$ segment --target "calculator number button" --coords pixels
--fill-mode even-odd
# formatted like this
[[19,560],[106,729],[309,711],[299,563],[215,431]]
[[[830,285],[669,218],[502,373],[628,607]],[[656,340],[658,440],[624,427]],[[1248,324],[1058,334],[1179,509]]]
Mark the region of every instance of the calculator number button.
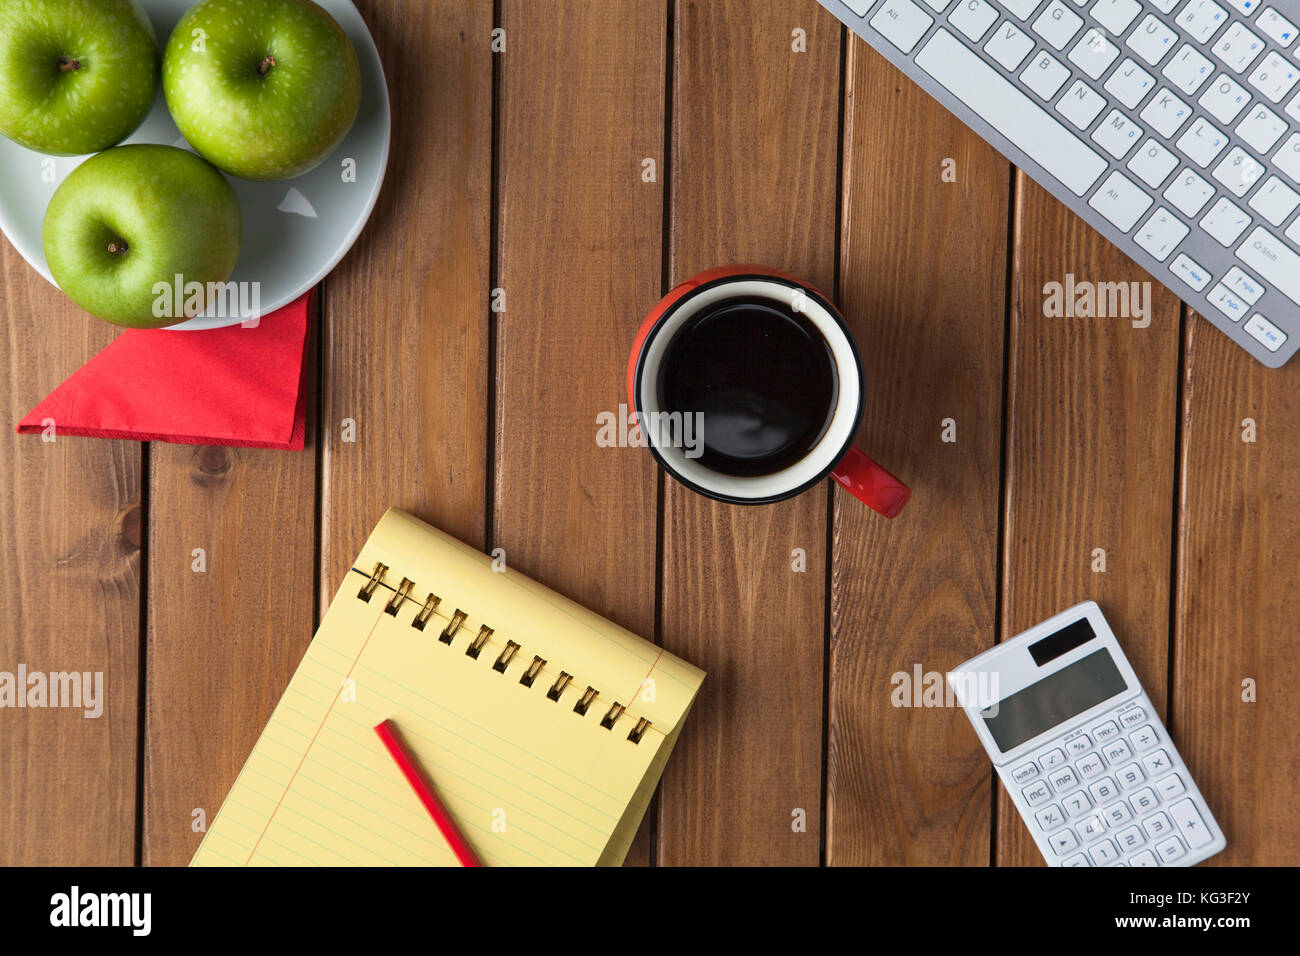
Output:
[[1154,791],[1147,787],[1135,793],[1130,799],[1134,811],[1141,815],[1155,809],[1158,804],[1158,799]]
[[1056,855],[1061,856],[1078,848],[1080,844],[1074,833],[1068,829],[1064,829],[1051,837],[1049,841]]
[[1139,827],[1135,825],[1129,827],[1118,833],[1116,837],[1122,849],[1126,851],[1130,851],[1135,850],[1142,846],[1146,843],[1146,839]]
[[1080,853],[1062,862],[1062,867],[1088,867],[1091,865],[1084,855]]
[[1110,777],[1105,777],[1089,786],[1089,791],[1098,803],[1109,800],[1117,795],[1119,791],[1114,779]]
[[1113,804],[1103,809],[1102,814],[1104,818],[1112,828],[1116,828],[1130,821],[1133,817],[1128,805],[1121,801]]
[[1164,812],[1158,812],[1142,822],[1142,826],[1150,838],[1157,839],[1166,835],[1172,832],[1172,825]]
[[1049,832],[1060,826],[1066,821],[1060,805],[1052,804],[1040,810],[1035,814],[1035,818],[1040,828],[1046,832]]
[[1163,775],[1173,769],[1169,754],[1162,749],[1149,754],[1142,758],[1142,764],[1149,776],[1155,778]]
[[1050,798],[1051,792],[1046,782],[1040,782],[1031,786],[1024,788],[1022,795],[1030,807],[1035,806],[1044,802]]
[[1019,767],[1012,772],[1013,781],[1017,784],[1023,784],[1037,777],[1039,772],[1037,766],[1031,761]]
[[1145,775],[1141,768],[1138,764],[1134,763],[1127,766],[1118,771],[1116,775],[1122,787],[1126,790],[1130,790],[1142,784],[1146,780]]
[[1148,749],[1153,746],[1160,740],[1152,725],[1147,725],[1135,731],[1130,735],[1130,740],[1136,750],[1141,751]]
[[1065,797],[1062,801],[1066,814],[1071,818],[1077,818],[1091,810],[1092,804],[1088,796],[1082,789]]
[[1092,734],[1098,743],[1103,743],[1119,734],[1119,729],[1113,721],[1108,721],[1092,729]]
[[1096,865],[1104,865],[1112,862],[1118,859],[1119,852],[1113,841],[1106,839],[1091,849],[1088,853]]
[[1094,813],[1083,819],[1076,827],[1076,831],[1085,844],[1102,836],[1105,831],[1105,823],[1100,815]]

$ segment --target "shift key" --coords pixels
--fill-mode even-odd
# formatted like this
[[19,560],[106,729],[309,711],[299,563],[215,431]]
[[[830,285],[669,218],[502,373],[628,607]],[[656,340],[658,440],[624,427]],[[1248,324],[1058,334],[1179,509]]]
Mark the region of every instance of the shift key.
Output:
[[1266,283],[1270,284],[1294,302],[1300,305],[1300,257],[1283,242],[1262,228],[1256,228],[1236,253],[1237,257],[1256,271]]

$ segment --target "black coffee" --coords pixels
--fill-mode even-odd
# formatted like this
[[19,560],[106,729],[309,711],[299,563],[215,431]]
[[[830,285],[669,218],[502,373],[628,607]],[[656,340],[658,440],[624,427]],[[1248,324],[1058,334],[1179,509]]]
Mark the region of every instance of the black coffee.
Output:
[[734,298],[692,316],[669,343],[660,367],[657,390],[660,408],[671,413],[702,414],[703,453],[696,460],[705,467],[733,476],[749,477],[775,473],[803,459],[825,434],[836,409],[839,385],[834,359],[825,338],[809,319],[771,298]]

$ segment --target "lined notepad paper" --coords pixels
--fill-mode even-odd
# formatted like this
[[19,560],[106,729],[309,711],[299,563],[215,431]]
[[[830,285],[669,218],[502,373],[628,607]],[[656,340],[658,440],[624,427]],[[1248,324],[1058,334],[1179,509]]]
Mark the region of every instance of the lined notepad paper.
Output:
[[[390,718],[479,857],[488,865],[617,865],[623,861],[704,673],[513,570],[496,571],[488,557],[402,512],[391,509],[376,528],[340,588],[296,673],[192,861],[192,865],[457,865],[457,861],[371,728]],[[367,601],[358,596],[371,585],[376,564],[387,568]],[[465,616],[447,643],[442,640],[459,611]],[[584,715],[574,706],[593,693]]]

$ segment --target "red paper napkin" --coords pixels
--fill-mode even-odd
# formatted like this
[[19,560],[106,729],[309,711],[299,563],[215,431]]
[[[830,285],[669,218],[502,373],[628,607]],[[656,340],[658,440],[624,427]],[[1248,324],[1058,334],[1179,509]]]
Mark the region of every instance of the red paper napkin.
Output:
[[210,331],[127,330],[48,396],[18,424],[18,434],[42,433],[52,420],[56,434],[187,444],[302,450],[305,443],[305,350],[313,292],[262,319],[255,327],[237,325]]

